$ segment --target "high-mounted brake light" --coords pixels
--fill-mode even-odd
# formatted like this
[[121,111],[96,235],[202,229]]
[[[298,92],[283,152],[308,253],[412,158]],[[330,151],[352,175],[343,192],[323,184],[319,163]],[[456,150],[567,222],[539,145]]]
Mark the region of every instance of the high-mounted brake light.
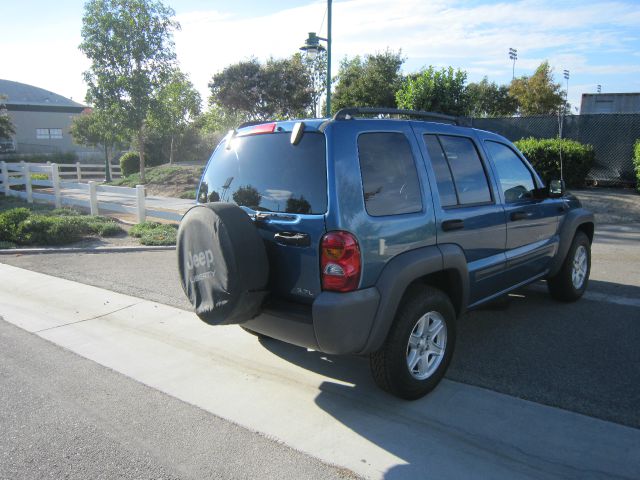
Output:
[[261,124],[253,126],[248,129],[243,131],[240,135],[244,136],[249,135],[264,134],[273,133],[276,127],[276,123],[268,123],[264,124]]
[[324,235],[321,242],[321,273],[322,289],[328,291],[347,292],[356,290],[359,284],[361,272],[361,259],[360,250],[356,239],[352,234],[342,231],[334,231]]

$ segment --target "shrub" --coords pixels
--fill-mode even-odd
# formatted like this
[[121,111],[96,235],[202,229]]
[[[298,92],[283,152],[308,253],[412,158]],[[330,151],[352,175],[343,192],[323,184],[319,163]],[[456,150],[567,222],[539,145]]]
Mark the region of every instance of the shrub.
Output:
[[196,198],[196,190],[194,189],[195,190],[190,190],[183,192],[179,195],[179,198],[184,199],[191,199],[195,200]]
[[18,226],[31,215],[31,211],[26,208],[13,208],[15,209],[8,210],[0,214],[0,241],[5,241],[18,243]]
[[636,187],[639,192],[640,192],[640,139],[636,141],[634,148],[634,158],[633,160],[637,183]]
[[72,208],[66,207],[61,207],[63,208],[58,208],[54,209],[47,213],[50,215],[57,216],[79,216],[80,212]]
[[586,177],[594,161],[595,155],[593,147],[573,140],[556,138],[548,139],[527,138],[514,142],[524,155],[531,163],[543,179],[547,182],[552,179],[560,179],[560,149],[562,149],[563,169],[564,180],[569,187],[578,187],[583,185]]
[[175,245],[177,236],[177,225],[169,224],[163,224],[156,222],[143,222],[132,227],[129,233],[132,236],[140,239],[140,243],[144,245]]
[[105,217],[80,215],[73,209],[58,209],[46,212],[33,212],[25,208],[14,208],[0,214],[0,241],[23,245],[43,244],[48,245],[59,245],[77,241],[87,235],[112,236],[123,231],[113,219]]
[[82,236],[84,232],[83,225],[77,222],[69,221],[72,217],[54,217],[42,215],[32,215],[18,226],[18,243],[25,244],[42,244],[59,245],[73,242],[79,240]]
[[120,163],[121,171],[123,176],[128,176],[140,171],[140,158],[138,152],[127,152],[120,157]]

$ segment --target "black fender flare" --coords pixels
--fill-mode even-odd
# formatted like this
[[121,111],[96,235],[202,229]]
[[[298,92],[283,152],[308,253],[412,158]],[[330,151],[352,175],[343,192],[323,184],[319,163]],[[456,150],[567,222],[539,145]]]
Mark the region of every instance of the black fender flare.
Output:
[[380,300],[371,331],[365,347],[359,354],[369,353],[377,350],[382,346],[393,323],[397,310],[402,298],[410,284],[427,275],[447,271],[452,271],[457,275],[461,291],[456,295],[457,299],[451,299],[457,312],[461,313],[466,307],[468,301],[469,281],[466,258],[460,246],[447,244],[438,246],[434,245],[420,248],[400,254],[388,261],[380,275],[375,285],[380,295]]
[[552,277],[558,273],[561,269],[574,238],[576,232],[581,225],[590,224],[594,229],[594,217],[593,213],[583,208],[571,210],[561,219],[561,224],[559,228],[559,241],[558,250],[551,263],[549,269],[548,277]]

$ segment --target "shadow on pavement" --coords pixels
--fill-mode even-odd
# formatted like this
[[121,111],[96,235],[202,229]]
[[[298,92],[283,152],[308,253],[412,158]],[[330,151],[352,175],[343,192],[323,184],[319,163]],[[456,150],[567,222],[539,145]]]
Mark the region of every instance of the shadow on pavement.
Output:
[[[637,407],[640,395],[640,308],[584,299],[574,303],[561,303],[550,298],[543,283],[510,294],[508,301],[468,313],[459,320],[457,346],[446,378],[551,406],[558,407],[640,429],[640,411]],[[379,391],[370,377],[368,359],[364,357],[332,356],[292,346],[273,340],[264,340],[263,345],[273,353],[290,362],[338,381],[355,384],[357,390],[371,399],[382,399],[393,403],[395,399]],[[590,281],[589,291],[640,298],[640,287],[621,285],[608,282]],[[340,386],[328,387],[341,390]]]

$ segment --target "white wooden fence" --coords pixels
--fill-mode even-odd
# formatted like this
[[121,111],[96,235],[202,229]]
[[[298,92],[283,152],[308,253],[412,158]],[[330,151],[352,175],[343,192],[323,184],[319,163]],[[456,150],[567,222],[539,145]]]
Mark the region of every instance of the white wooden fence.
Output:
[[[1,175],[0,180],[0,190],[7,196],[15,196],[25,199],[30,203],[37,201],[54,204],[58,209],[63,205],[79,206],[88,209],[92,215],[97,215],[100,211],[134,214],[139,222],[144,222],[147,216],[157,218],[174,221],[180,221],[182,215],[177,212],[167,211],[147,208],[145,189],[144,185],[138,185],[134,188],[102,185],[92,180],[85,183],[78,181],[83,179],[83,173],[79,167],[73,175],[76,182],[63,181],[65,177],[70,177],[69,172],[61,172],[62,166],[54,163],[50,164],[36,164],[23,162],[17,163],[0,162]],[[47,174],[47,179],[33,179],[31,174]],[[34,190],[34,187],[45,187],[44,191]],[[16,186],[24,186],[24,190],[13,189]]]

